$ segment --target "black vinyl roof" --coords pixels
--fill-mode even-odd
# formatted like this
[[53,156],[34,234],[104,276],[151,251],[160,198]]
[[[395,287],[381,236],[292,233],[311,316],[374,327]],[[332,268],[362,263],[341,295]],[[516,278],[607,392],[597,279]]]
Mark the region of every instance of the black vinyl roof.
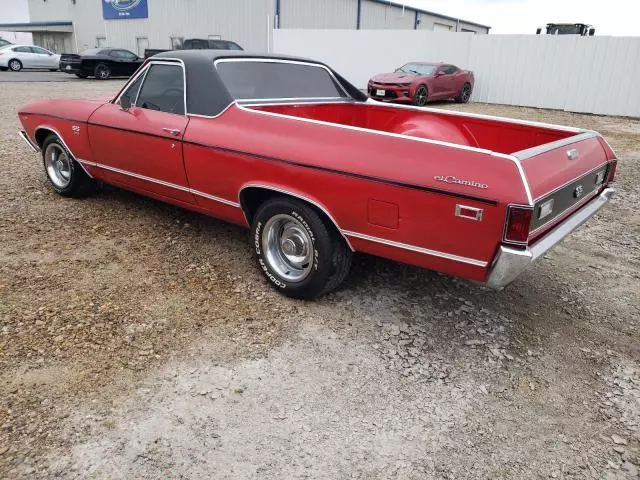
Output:
[[184,63],[186,76],[187,112],[191,114],[210,116],[215,116],[219,114],[235,101],[234,97],[230,94],[219,75],[214,64],[217,59],[242,58],[251,59],[258,58],[306,62],[324,66],[330,70],[346,91],[354,100],[363,101],[367,99],[366,95],[329,67],[321,62],[304,58],[285,55],[228,50],[179,50],[160,53],[149,58],[149,61],[177,59]]

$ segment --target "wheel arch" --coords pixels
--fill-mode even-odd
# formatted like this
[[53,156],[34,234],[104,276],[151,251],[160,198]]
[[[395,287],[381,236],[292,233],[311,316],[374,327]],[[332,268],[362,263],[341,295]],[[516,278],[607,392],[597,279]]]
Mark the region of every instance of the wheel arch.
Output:
[[43,144],[47,137],[51,134],[55,134],[60,140],[60,141],[69,153],[74,161],[81,167],[90,178],[95,178],[90,174],[85,167],[82,162],[80,162],[71,149],[65,141],[63,137],[57,129],[49,125],[40,125],[34,129],[34,136],[37,144],[41,151],[43,151]]
[[274,197],[289,197],[301,200],[316,210],[321,216],[329,221],[344,240],[351,251],[355,251],[349,240],[344,234],[338,223],[326,207],[320,202],[312,198],[305,194],[297,192],[293,189],[284,188],[279,186],[257,183],[250,183],[242,186],[238,195],[240,205],[245,217],[246,221],[250,225],[257,210],[262,203],[267,200]]

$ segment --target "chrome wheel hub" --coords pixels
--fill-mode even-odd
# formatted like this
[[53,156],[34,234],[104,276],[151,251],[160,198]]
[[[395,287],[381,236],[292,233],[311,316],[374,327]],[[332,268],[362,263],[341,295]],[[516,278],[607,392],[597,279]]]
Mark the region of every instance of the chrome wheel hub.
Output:
[[68,186],[71,180],[72,168],[72,160],[64,149],[59,145],[55,143],[51,143],[46,149],[44,154],[46,171],[49,178],[54,185],[59,188],[64,188]]
[[282,278],[288,281],[297,282],[304,280],[310,274],[313,263],[313,243],[311,237],[305,227],[294,217],[284,214],[280,214],[271,218],[266,222],[262,239],[262,249],[269,266]]

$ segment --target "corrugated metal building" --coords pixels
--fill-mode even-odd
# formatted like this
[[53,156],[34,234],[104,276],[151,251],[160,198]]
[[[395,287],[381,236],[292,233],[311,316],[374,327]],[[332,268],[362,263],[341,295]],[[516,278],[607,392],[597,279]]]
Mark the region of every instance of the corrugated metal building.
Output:
[[403,6],[399,3],[382,0],[28,0],[30,22],[18,24],[0,24],[0,29],[32,32],[35,44],[59,52],[79,51],[98,46],[111,46],[125,48],[142,55],[145,48],[169,49],[179,45],[185,38],[219,38],[236,41],[246,50],[271,51],[271,28],[346,29],[426,29],[488,33],[490,27],[464,20]]

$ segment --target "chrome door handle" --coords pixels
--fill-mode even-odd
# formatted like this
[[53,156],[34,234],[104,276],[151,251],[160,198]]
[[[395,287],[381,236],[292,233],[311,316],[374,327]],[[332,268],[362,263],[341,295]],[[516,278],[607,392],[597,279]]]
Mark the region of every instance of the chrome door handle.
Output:
[[166,132],[172,134],[170,135],[176,136],[180,135],[181,131],[178,129],[166,128],[161,129]]

